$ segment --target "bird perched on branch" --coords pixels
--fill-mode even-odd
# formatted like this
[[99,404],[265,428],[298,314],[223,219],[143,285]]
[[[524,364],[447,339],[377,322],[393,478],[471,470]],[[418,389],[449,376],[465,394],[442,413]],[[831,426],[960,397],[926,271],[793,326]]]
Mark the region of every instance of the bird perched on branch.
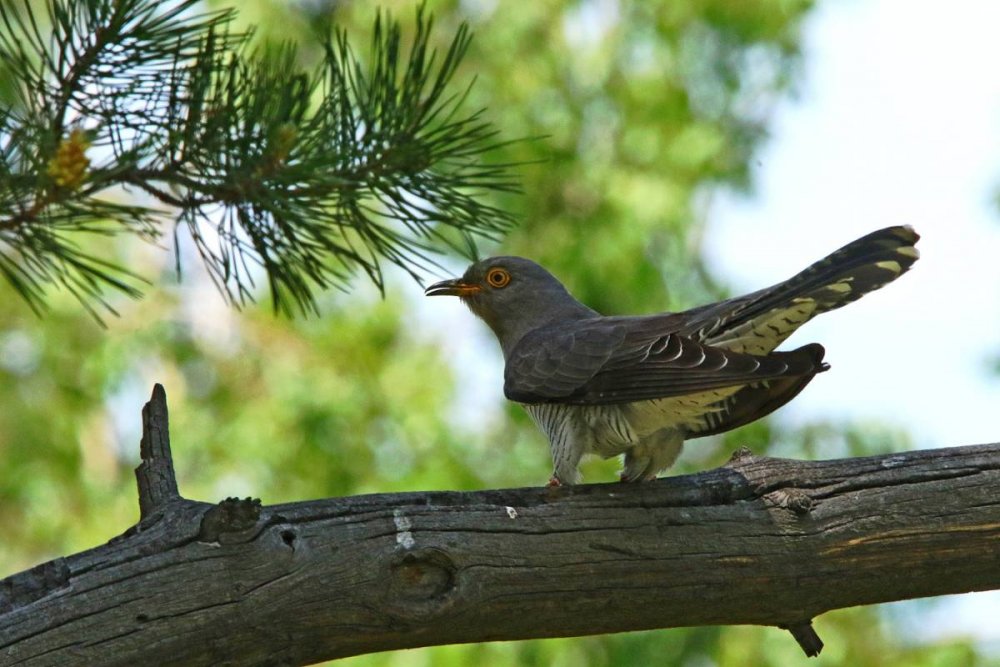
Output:
[[605,317],[574,299],[560,282],[544,268],[527,259],[510,256],[491,257],[472,264],[461,278],[442,281],[427,287],[425,295],[457,295],[497,335],[505,360],[505,397],[522,404],[549,439],[554,470],[550,485],[578,482],[578,463],[587,452],[607,457],[625,454],[621,481],[650,480],[675,461],[685,440],[724,432],[763,417],[793,399],[817,373],[827,370],[823,347],[815,342],[787,352],[773,350],[812,317],[845,305],[901,276],[918,259],[917,234],[909,225],[878,230],[851,243],[785,281],[750,294],[680,312],[641,316]]

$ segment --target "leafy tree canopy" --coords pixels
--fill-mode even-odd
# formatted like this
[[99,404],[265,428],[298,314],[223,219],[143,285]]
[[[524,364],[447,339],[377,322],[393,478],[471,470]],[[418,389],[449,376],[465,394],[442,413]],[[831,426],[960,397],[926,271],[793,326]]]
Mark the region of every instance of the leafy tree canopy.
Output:
[[[299,301],[289,281],[291,308],[319,309],[323,317],[288,321],[252,305],[237,315],[219,298],[212,278],[240,303],[260,294],[259,287],[236,288],[237,251],[222,255],[226,243],[241,242],[247,259],[261,251],[231,226],[264,219],[260,232],[283,232],[274,215],[337,214],[340,189],[328,170],[312,174],[303,165],[341,141],[340,149],[376,155],[380,146],[324,136],[321,127],[334,128],[329,78],[337,63],[356,58],[367,77],[379,52],[356,47],[397,38],[401,64],[420,40],[440,56],[425,67],[427,92],[459,35],[464,57],[449,64],[453,86],[437,103],[460,103],[478,146],[493,148],[469,169],[484,180],[454,191],[487,214],[481,219],[440,199],[432,212],[457,216],[453,230],[431,216],[411,230],[392,217],[394,200],[378,187],[404,193],[401,206],[422,206],[426,198],[409,199],[415,182],[365,174],[342,191],[360,193],[373,223],[410,240],[472,251],[462,232],[495,237],[513,219],[518,223],[504,239],[479,250],[527,254],[553,269],[582,300],[605,312],[643,312],[688,306],[725,293],[698,261],[701,223],[715,187],[750,188],[748,164],[765,137],[771,110],[796,79],[801,25],[812,5],[804,0],[653,2],[630,1],[429,2],[421,30],[406,19],[416,11],[410,2],[385,2],[403,26],[396,34],[368,3],[215,0],[172,19],[227,25],[214,52],[239,65],[205,84],[205,96],[233,119],[247,118],[251,99],[271,121],[253,128],[253,142],[232,131],[188,142],[160,129],[185,132],[184,118],[161,118],[159,129],[113,138],[105,124],[81,124],[89,163],[76,190],[72,168],[48,170],[52,161],[79,164],[70,151],[77,112],[67,113],[59,133],[44,119],[20,145],[36,147],[4,163],[29,182],[4,211],[30,210],[35,196],[67,196],[49,208],[52,219],[67,218],[66,201],[118,192],[106,205],[137,211],[136,216],[91,215],[93,229],[164,230],[176,224],[182,239],[196,218],[207,247],[231,263],[228,275],[209,254],[207,271],[199,271],[197,244],[174,246],[187,273],[179,285],[172,256],[130,234],[92,238],[56,224],[48,229],[57,241],[140,274],[152,282],[143,301],[104,297],[120,314],[101,331],[66,290],[47,292],[45,317],[31,315],[12,280],[1,286],[0,413],[0,532],[0,560],[6,573],[108,540],[138,517],[132,469],[137,463],[138,411],[156,380],[169,392],[174,450],[183,495],[213,501],[231,495],[263,497],[264,503],[374,491],[542,484],[550,472],[545,443],[521,412],[502,403],[497,351],[466,313],[438,303],[431,312],[397,270],[375,274],[385,299],[361,280],[349,294],[324,288],[349,270],[350,254],[333,255],[331,264],[299,274],[312,301]],[[702,628],[599,637],[446,647],[355,658],[356,665],[595,665],[648,664],[784,665],[801,660],[800,649],[783,633],[761,628]],[[818,620],[828,664],[973,664],[979,657],[966,642],[923,647],[906,643],[878,611],[868,608],[827,614]],[[904,447],[904,435],[821,423],[795,432],[763,422],[727,436],[723,445],[704,442],[687,448],[680,471],[722,463],[736,443],[782,455],[832,456],[867,453],[872,441]],[[136,183],[121,192],[108,180],[131,169],[162,169],[181,146],[208,163],[232,149],[233,162],[206,171],[185,162],[189,182],[149,181],[169,197],[209,198],[265,173],[259,208],[224,199],[189,214],[167,201],[168,227],[156,212],[164,202]],[[280,209],[288,191],[326,178],[330,196]],[[296,130],[285,161],[297,177],[271,172],[289,118]],[[259,92],[242,106],[226,107],[225,81]],[[130,161],[128,148],[142,136],[168,152]],[[28,108],[3,76],[12,123]],[[615,462],[593,462],[588,478],[612,478]],[[297,41],[262,60],[264,39]],[[355,232],[335,238],[371,262]],[[524,187],[519,196],[494,165],[508,165]],[[404,156],[426,165],[427,152],[415,149]],[[24,259],[9,243],[4,251],[10,263]],[[398,83],[395,112],[407,117]],[[305,252],[284,236],[290,256]],[[274,100],[270,95],[290,89],[301,93]],[[331,23],[347,38],[327,38]],[[427,322],[447,319],[447,334]],[[262,278],[259,266],[243,275]],[[255,42],[241,35],[254,26]]]

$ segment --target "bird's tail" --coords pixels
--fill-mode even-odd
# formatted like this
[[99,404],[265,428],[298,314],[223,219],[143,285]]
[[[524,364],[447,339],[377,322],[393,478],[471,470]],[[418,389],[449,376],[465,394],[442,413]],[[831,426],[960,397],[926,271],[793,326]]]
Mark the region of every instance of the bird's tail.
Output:
[[858,299],[865,294],[880,288],[906,272],[920,256],[915,246],[920,237],[911,226],[895,226],[873,232],[850,243],[809,267],[790,279],[774,287],[753,306],[753,310],[768,309],[789,298],[811,298],[817,301],[817,314],[838,308]]
[[920,256],[915,246],[920,236],[909,226],[895,226],[873,232],[848,244],[789,279],[771,287],[710,307],[693,323],[706,343],[757,354],[771,351],[800,326],[816,315],[841,307],[894,280],[907,271]]
[[823,362],[825,350],[821,345],[813,343],[783,354],[794,355],[800,362],[809,360],[816,371],[796,376],[785,376],[746,385],[716,405],[716,410],[707,412],[703,418],[703,423],[688,428],[688,437],[692,438],[718,434],[752,422],[765,416],[781,407],[798,395],[817,373],[828,370],[829,366]]

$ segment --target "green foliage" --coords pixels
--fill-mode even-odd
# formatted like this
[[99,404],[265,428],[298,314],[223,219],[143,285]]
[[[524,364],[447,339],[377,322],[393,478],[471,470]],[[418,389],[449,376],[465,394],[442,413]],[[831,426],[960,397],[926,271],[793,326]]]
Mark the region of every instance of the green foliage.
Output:
[[[521,409],[502,403],[496,344],[459,304],[424,303],[399,272],[387,271],[384,301],[366,284],[349,294],[315,294],[324,318],[289,322],[254,307],[237,314],[220,302],[207,276],[193,269],[179,288],[164,253],[134,240],[82,241],[81,248],[142,269],[158,286],[143,301],[111,300],[122,315],[102,333],[64,292],[53,295],[45,320],[33,318],[8,288],[0,294],[0,462],[0,575],[104,542],[136,521],[138,513],[132,468],[138,463],[139,411],[155,381],[166,385],[181,492],[202,501],[253,494],[267,503],[376,491],[482,488],[541,484],[551,472],[545,443]],[[698,261],[700,223],[711,187],[748,188],[748,161],[766,135],[768,111],[795,76],[799,28],[810,3],[790,0],[662,2],[464,2],[432,2],[439,31],[427,32],[427,46],[444,53],[465,21],[476,31],[453,77],[478,81],[464,104],[485,109],[504,137],[535,136],[543,140],[500,146],[491,157],[498,163],[524,163],[517,170],[526,186],[522,197],[493,193],[483,204],[517,212],[522,224],[497,249],[531,256],[554,268],[580,298],[606,312],[639,312],[689,306],[723,294]],[[806,664],[790,636],[769,627],[682,629],[566,639],[439,647],[358,657],[335,664],[395,667],[489,665],[556,666]],[[920,637],[901,637],[876,607],[823,614],[815,623],[827,646],[815,666],[991,664],[968,643],[958,640],[927,645]],[[906,447],[899,433],[825,423],[795,429],[770,420],[687,446],[677,473],[721,464],[738,444],[757,452],[820,458],[868,453],[873,442]],[[240,2],[238,21],[258,23],[271,39],[300,38],[293,60],[306,69],[329,57],[309,28],[332,18],[355,45],[371,39],[374,11],[368,3],[274,2]],[[591,461],[588,479],[613,479],[617,461]],[[468,381],[470,357],[484,365],[482,385]],[[400,32],[399,53],[416,40]],[[412,11],[411,2],[396,2],[393,10]]]
[[[443,55],[429,46],[432,21],[419,9],[410,50],[402,49],[402,28],[388,17],[376,16],[367,67],[355,55],[343,30],[321,36],[323,56],[311,72],[301,67],[292,44],[252,46],[250,33],[231,32],[234,11],[200,12],[198,0],[48,0],[44,16],[30,0],[0,4],[0,57],[13,81],[14,104],[0,108],[0,272],[34,310],[43,307],[46,285],[59,284],[90,308],[109,287],[137,297],[137,274],[81,247],[80,235],[133,233],[155,243],[169,218],[188,234],[218,288],[231,302],[242,305],[256,298],[256,282],[265,277],[276,310],[315,311],[315,291],[345,284],[358,268],[381,288],[385,261],[412,272],[427,265],[433,252],[451,248],[474,257],[476,236],[495,237],[510,225],[510,214],[481,200],[482,191],[513,191],[517,185],[504,165],[487,165],[481,156],[497,146],[496,132],[478,111],[465,111],[466,91],[450,83],[470,41],[467,27],[459,26]],[[122,189],[139,189],[158,203],[120,202]]]

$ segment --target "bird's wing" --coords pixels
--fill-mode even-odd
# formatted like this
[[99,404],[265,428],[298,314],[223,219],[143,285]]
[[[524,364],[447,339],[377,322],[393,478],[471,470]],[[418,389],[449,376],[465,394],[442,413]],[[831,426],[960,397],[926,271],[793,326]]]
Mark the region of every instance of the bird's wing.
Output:
[[812,345],[794,351],[755,356],[714,347],[662,328],[663,320],[662,316],[651,318],[597,318],[543,328],[528,334],[514,347],[506,360],[504,393],[509,399],[524,403],[562,403],[586,405],[622,403],[684,395],[724,387],[738,386],[761,380],[814,374],[824,369],[822,346]]
[[914,247],[920,236],[909,226],[897,226],[875,231],[850,243],[785,281],[747,295],[708,305],[677,314],[684,317],[686,323],[678,328],[680,332],[702,342],[735,351],[762,354],[770,352],[803,324],[816,315],[841,307],[897,278],[908,270],[920,255]]

